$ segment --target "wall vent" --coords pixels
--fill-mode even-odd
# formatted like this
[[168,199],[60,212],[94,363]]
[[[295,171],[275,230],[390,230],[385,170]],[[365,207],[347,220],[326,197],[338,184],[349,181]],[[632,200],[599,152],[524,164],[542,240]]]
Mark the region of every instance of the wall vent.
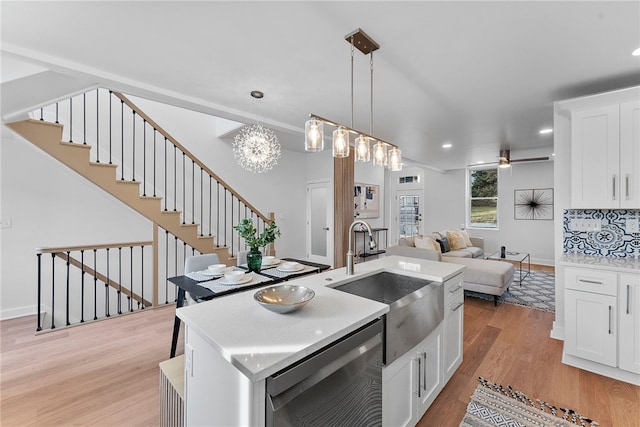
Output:
[[399,177],[399,184],[415,183],[419,183],[420,181],[420,176],[406,176],[404,177]]

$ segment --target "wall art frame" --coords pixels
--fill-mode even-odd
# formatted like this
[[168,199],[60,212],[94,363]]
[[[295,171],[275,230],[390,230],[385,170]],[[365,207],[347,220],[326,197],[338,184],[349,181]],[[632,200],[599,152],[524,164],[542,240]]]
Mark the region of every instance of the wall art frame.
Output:
[[514,190],[514,220],[553,220],[554,200],[553,188],[546,188],[542,189],[520,189]]
[[354,183],[354,218],[366,219],[369,218],[379,218],[380,193],[378,185],[361,183]]

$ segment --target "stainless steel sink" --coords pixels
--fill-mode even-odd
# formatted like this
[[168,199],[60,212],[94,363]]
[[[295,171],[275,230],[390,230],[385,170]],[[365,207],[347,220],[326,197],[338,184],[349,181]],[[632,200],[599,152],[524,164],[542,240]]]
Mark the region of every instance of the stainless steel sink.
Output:
[[426,338],[442,321],[444,317],[444,292],[442,283],[386,272],[383,272],[367,276],[336,286],[335,289],[390,305],[390,310],[385,317],[385,340],[384,363],[389,364]]

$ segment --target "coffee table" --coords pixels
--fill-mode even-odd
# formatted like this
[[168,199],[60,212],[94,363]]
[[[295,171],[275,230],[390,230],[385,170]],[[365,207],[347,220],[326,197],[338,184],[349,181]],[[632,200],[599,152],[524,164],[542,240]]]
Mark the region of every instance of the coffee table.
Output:
[[[521,285],[524,279],[529,276],[531,271],[530,262],[530,253],[514,252],[505,252],[505,258],[501,257],[500,250],[498,250],[487,257],[487,259],[493,260],[514,262],[519,264],[520,277],[519,281]],[[523,263],[526,263],[527,271],[523,270]]]

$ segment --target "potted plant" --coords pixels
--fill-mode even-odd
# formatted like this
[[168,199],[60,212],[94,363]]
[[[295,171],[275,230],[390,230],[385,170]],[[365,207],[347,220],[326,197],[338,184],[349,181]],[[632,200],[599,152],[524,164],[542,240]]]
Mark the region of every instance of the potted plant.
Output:
[[249,271],[259,272],[262,264],[262,254],[259,249],[275,241],[275,239],[281,235],[280,231],[274,220],[266,227],[260,236],[258,236],[258,231],[253,225],[252,219],[244,218],[241,223],[233,227],[245,241],[245,244],[250,247],[250,251],[247,255],[247,264]]

